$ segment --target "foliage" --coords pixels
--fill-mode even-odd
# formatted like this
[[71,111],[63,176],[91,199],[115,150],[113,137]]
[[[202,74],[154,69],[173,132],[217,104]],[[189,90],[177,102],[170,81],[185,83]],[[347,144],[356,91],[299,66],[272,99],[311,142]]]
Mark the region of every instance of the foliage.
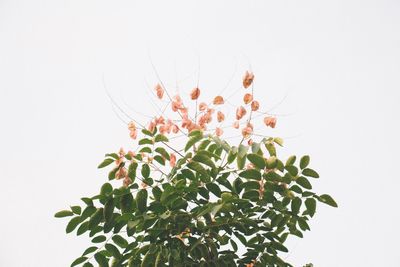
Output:
[[[277,148],[284,144],[281,138],[266,137],[257,142],[243,143],[244,139],[235,147],[214,134],[208,134],[204,129],[193,129],[187,133],[187,140],[183,150],[174,149],[167,136],[156,127],[142,130],[143,136],[138,142],[137,152],[125,153],[122,149],[117,153],[108,154],[98,168],[112,167],[107,179],[111,180],[103,185],[98,195],[82,198],[83,204],[55,213],[56,218],[69,217],[66,233],[87,234],[93,243],[71,266],[138,266],[293,266],[281,259],[280,252],[288,252],[285,242],[290,234],[302,238],[304,232],[310,230],[309,221],[316,213],[317,201],[337,208],[336,202],[330,195],[312,193],[312,179],[319,178],[318,173],[310,167],[310,156],[303,156],[298,160],[295,155],[284,160],[278,157]],[[123,186],[115,186],[115,180],[123,179]],[[130,125],[131,135],[135,128]]]

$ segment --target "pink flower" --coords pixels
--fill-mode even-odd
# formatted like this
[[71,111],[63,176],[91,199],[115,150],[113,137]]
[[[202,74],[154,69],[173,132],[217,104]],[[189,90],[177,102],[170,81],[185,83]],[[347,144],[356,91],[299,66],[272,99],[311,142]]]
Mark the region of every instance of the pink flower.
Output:
[[172,127],[172,132],[175,134],[179,132],[179,127],[175,124],[173,124]]
[[160,84],[157,84],[155,87],[157,97],[160,99],[162,99],[162,98],[164,94],[164,90],[161,86]]
[[216,110],[212,108],[208,108],[207,110],[207,114],[211,116],[215,111]]
[[271,127],[271,128],[275,128],[276,124],[277,121],[275,117],[267,116],[269,117],[265,117],[264,120],[265,125]]
[[176,163],[176,155],[173,153],[171,153],[170,156],[170,165],[171,167],[175,167]]
[[200,94],[200,89],[198,88],[194,88],[191,92],[191,93],[190,95],[192,100],[197,100]]
[[248,88],[252,83],[254,79],[254,74],[250,72],[246,71],[246,72],[243,78],[243,84],[244,88]]
[[171,106],[173,111],[175,112],[184,108],[182,100],[180,96],[179,95],[175,95],[173,98]]
[[199,105],[199,111],[205,111],[207,108],[207,104],[203,102],[202,101]]
[[180,111],[182,116],[187,117],[188,117],[188,109],[186,108],[181,108]]
[[130,123],[129,121],[128,128],[128,129],[132,131],[132,130],[136,130],[136,126],[134,122],[132,120]]
[[243,100],[246,105],[250,103],[253,99],[253,98],[252,94],[248,93],[247,92],[244,96]]
[[176,112],[180,109],[182,108],[182,104],[174,101],[171,103],[171,107],[174,112]]
[[121,168],[119,168],[115,174],[116,179],[118,180],[126,177],[127,175],[127,170],[123,167]]
[[236,119],[239,120],[245,116],[247,112],[246,110],[243,106],[239,106],[241,107],[237,108],[236,113]]
[[217,114],[217,121],[220,122],[221,122],[225,120],[225,116],[224,113],[223,113],[220,111],[218,111]]
[[215,105],[219,105],[224,104],[224,100],[222,96],[216,96],[213,101],[214,106]]
[[132,185],[132,180],[127,176],[126,176],[123,181],[123,186],[126,187],[128,187],[131,183]]
[[165,120],[163,116],[161,116],[155,119],[156,126],[157,125],[166,123],[165,122]]
[[247,138],[252,134],[253,130],[251,127],[246,126],[246,128],[245,126],[242,130],[242,136],[245,138]]
[[153,121],[152,120],[149,124],[147,129],[151,132],[154,132],[155,126],[156,128],[156,123]]
[[119,151],[119,157],[121,158],[125,156],[125,152],[123,148],[121,147]]
[[221,136],[223,134],[223,130],[221,128],[217,127],[215,131],[215,133],[217,136]]
[[257,111],[259,108],[259,102],[254,100],[251,104],[251,107],[252,111]]
[[161,125],[159,128],[159,130],[160,134],[164,134],[163,135],[167,133],[168,133],[168,126],[166,125]]
[[181,123],[182,122],[181,126],[184,128],[186,128],[192,123],[193,123],[189,118],[187,114],[183,114],[182,119]]
[[136,139],[137,137],[137,130],[131,130],[130,132],[130,136],[132,139]]
[[208,113],[206,113],[204,114],[199,117],[198,123],[201,128],[204,128],[206,124],[211,122],[212,120],[212,116]]

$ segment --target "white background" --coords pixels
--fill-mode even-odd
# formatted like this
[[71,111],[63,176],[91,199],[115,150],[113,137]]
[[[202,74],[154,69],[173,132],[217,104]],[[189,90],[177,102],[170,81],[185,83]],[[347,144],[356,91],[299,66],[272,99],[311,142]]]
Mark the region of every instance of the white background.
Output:
[[[280,103],[274,112],[278,113],[278,127],[274,131],[262,129],[268,134],[286,137],[285,154],[311,154],[313,167],[322,175],[313,188],[318,192],[333,194],[340,206],[338,210],[321,205],[304,239],[292,238],[289,245],[290,252],[285,258],[297,267],[312,261],[316,267],[363,266],[399,267],[398,245],[400,220],[398,190],[400,183],[398,163],[399,140],[400,2],[379,0],[373,1],[162,1],[64,1],[0,0],[0,209],[0,266],[15,267],[68,266],[89,244],[87,238],[64,234],[65,220],[52,218],[55,212],[77,202],[81,196],[94,195],[106,178],[106,171],[95,169],[105,153],[132,146],[126,127],[113,112],[102,83],[103,75],[110,93],[117,99],[149,115],[154,113],[145,81],[152,87],[157,81],[150,65],[150,55],[163,81],[170,86],[178,84],[181,95],[186,95],[196,83],[200,58],[200,85],[205,95],[211,96],[234,77],[227,91],[236,89],[245,70],[251,67],[256,75],[255,88],[257,97],[266,109]],[[144,122],[144,117],[130,113]]]

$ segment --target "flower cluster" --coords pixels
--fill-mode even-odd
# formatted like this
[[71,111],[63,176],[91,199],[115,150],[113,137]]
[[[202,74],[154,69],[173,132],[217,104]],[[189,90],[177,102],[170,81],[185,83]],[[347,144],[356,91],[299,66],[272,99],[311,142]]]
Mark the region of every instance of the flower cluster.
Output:
[[[157,84],[154,88],[156,96],[161,100],[168,97],[171,110],[179,115],[179,119],[171,119],[160,116],[154,118],[147,124],[147,129],[152,132],[157,127],[159,132],[166,135],[171,133],[175,134],[180,133],[187,134],[194,130],[198,130],[207,131],[210,123],[215,119],[220,124],[225,121],[225,113],[219,108],[227,102],[222,95],[215,96],[210,104],[203,102],[197,103],[201,94],[201,90],[197,87],[191,90],[190,95],[190,99],[196,102],[196,109],[195,114],[189,114],[189,108],[184,103],[180,95],[170,97],[169,94],[165,94],[165,89],[161,84]],[[254,132],[254,127],[251,121],[253,112],[258,112],[260,105],[259,101],[255,100],[252,92],[246,92],[243,96],[243,103],[236,108],[235,119],[231,124],[234,129],[239,129],[241,134],[244,139],[249,139],[248,142],[252,142],[251,137]],[[247,71],[243,77],[243,86],[244,90],[248,89],[253,85],[254,73]],[[268,127],[275,128],[277,120],[275,116],[264,116],[264,124]],[[128,126],[132,139],[137,139],[137,130],[134,122],[130,122]],[[223,127],[219,126],[211,130],[215,135],[220,136],[224,134]]]

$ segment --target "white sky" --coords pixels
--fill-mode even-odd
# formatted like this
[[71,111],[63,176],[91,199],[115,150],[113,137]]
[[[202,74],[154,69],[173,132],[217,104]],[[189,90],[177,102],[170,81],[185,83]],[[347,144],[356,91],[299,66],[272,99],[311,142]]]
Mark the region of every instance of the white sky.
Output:
[[396,1],[176,1],[76,1],[44,0],[40,1],[0,0],[0,175],[2,182],[0,189],[0,266],[18,267],[67,266],[90,244],[87,239],[65,234],[64,229],[67,221],[53,218],[54,212],[77,203],[80,197],[95,194],[102,183],[106,181],[106,172],[96,169],[104,154],[131,145],[126,128],[115,115],[104,92],[102,81],[104,75],[108,88],[114,97],[149,115],[154,114],[147,92],[146,79],[152,87],[156,80],[148,55],[152,58],[163,80],[169,85],[178,85],[183,96],[195,85],[198,62],[200,57],[200,85],[205,95],[211,96],[226,84],[236,67],[237,71],[228,90],[235,90],[242,74],[250,65],[256,76],[256,96],[266,107],[271,107],[287,96],[276,112],[282,115],[278,119],[278,129],[265,133],[287,137],[283,155],[310,153],[314,167],[323,177],[314,183],[316,192],[333,194],[340,206],[338,210],[321,205],[304,239],[290,240],[288,260],[296,266],[311,262],[317,267],[377,266],[398,267],[398,248],[400,215],[397,189],[400,185],[397,169],[399,144],[400,2]]

